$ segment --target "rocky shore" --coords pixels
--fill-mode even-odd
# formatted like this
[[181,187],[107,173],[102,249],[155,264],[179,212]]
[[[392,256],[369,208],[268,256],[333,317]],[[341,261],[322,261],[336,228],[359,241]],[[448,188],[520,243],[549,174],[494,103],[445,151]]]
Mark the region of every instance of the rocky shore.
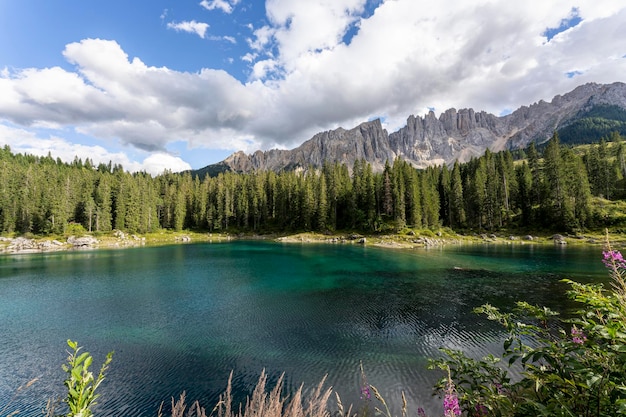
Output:
[[[64,241],[53,239],[36,239],[24,237],[0,237],[0,253],[12,254],[19,253],[31,253],[100,248],[120,248],[152,245],[175,244],[197,242],[207,242],[244,239],[273,240],[286,243],[307,243],[352,244],[392,248],[428,248],[448,245],[471,244],[553,244],[557,245],[578,244],[603,244],[604,238],[598,235],[565,235],[557,234],[545,236],[500,234],[477,234],[463,235],[452,232],[416,232],[412,230],[401,234],[364,235],[355,233],[340,234],[302,233],[284,236],[268,235],[231,235],[225,234],[173,232],[163,231],[145,237],[116,230],[109,234],[97,237],[89,236],[70,236]],[[624,246],[626,242],[620,242],[618,238],[614,243],[618,246]],[[612,235],[612,241],[618,236]]]
[[342,244],[358,244],[394,248],[416,248],[421,247],[425,248],[449,245],[470,244],[502,244],[506,245],[521,244],[553,244],[557,245],[578,244],[601,244],[605,241],[601,236],[585,235],[565,235],[557,234],[545,236],[501,234],[487,233],[464,235],[452,233],[432,232],[425,234],[418,233],[412,231],[402,234],[362,235],[357,234],[337,235],[327,235],[315,233],[303,233],[275,238],[276,241],[290,243],[319,243]]
[[89,236],[77,237],[71,236],[64,242],[54,239],[50,240],[46,239],[34,239],[22,237],[12,238],[0,237],[0,242],[3,244],[0,251],[4,253],[30,253],[54,251],[73,249],[89,248],[93,248],[97,246],[99,241],[93,237]]

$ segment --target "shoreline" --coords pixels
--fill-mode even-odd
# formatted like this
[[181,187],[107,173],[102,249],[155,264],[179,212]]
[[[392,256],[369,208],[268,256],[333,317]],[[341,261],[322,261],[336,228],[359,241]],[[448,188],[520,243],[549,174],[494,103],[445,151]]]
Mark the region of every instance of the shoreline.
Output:
[[[119,231],[115,231],[105,234],[86,234],[80,237],[70,236],[65,239],[52,237],[0,237],[0,254],[27,254],[79,250],[102,249],[118,249],[190,243],[202,243],[225,242],[237,240],[267,240],[291,244],[298,243],[351,244],[396,249],[410,249],[440,247],[454,245],[483,245],[487,244],[504,245],[558,245],[562,246],[575,245],[596,246],[605,244],[605,236],[593,233],[578,235],[566,235],[556,234],[540,236],[531,234],[521,235],[502,233],[488,233],[466,235],[449,232],[416,231],[410,230],[406,233],[386,234],[336,233],[330,234],[307,232],[288,234],[240,234],[202,233],[187,231],[175,232],[166,230],[143,235],[129,234]],[[626,237],[617,232],[611,237],[611,245],[615,248],[626,247]]]

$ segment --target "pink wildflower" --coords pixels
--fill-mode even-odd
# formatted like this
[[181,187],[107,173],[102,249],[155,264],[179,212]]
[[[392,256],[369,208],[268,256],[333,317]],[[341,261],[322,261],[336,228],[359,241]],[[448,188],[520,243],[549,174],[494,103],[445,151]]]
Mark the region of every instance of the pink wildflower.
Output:
[[607,251],[603,251],[603,262],[606,267],[610,269],[626,269],[626,261],[620,252],[615,250],[609,250]]
[[586,337],[582,329],[579,329],[575,326],[573,326],[571,330],[572,342],[576,344],[582,344],[586,341]]
[[363,385],[361,388],[361,399],[370,400],[371,398],[371,393],[368,385]]
[[448,384],[444,398],[443,407],[444,405],[444,416],[449,417],[460,416],[461,414],[457,393],[453,383],[450,377],[448,379]]
[[494,385],[498,394],[502,394],[504,393],[504,389],[502,384],[501,383],[495,382]]
[[424,409],[421,407],[419,407],[417,411],[417,416],[420,417],[427,417],[427,416]]
[[361,399],[368,400],[372,399],[371,398],[371,393],[369,384],[368,384],[366,376],[364,371],[362,362],[360,363],[361,377]]

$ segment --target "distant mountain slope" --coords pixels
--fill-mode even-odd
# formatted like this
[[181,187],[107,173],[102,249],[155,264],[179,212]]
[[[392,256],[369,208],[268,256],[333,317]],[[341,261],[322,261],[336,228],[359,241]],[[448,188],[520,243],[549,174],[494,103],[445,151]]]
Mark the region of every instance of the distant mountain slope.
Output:
[[382,170],[386,161],[401,157],[417,167],[468,160],[472,157],[480,155],[488,148],[494,151],[525,148],[530,142],[543,143],[556,131],[566,136],[564,142],[576,143],[586,136],[593,141],[615,129],[626,135],[626,83],[615,83],[606,85],[590,83],[578,87],[567,94],[555,96],[551,102],[540,101],[529,106],[524,106],[505,116],[499,117],[483,111],[477,112],[472,109],[448,109],[437,118],[432,111],[423,117],[410,115],[405,126],[390,135],[382,126],[380,120],[369,121],[349,130],[341,128],[319,133],[295,149],[260,151],[250,154],[237,152],[218,164],[214,164],[194,172],[199,175],[213,175],[226,171],[247,172],[258,169],[279,171],[311,166],[320,167],[324,161],[344,163],[351,167],[356,159],[366,159],[376,171]]
[[566,144],[579,144],[599,141],[600,138],[609,136],[613,132],[618,132],[621,136],[626,136],[626,110],[614,105],[599,105],[594,107],[590,110],[582,113],[577,120],[566,126],[558,130],[560,141]]

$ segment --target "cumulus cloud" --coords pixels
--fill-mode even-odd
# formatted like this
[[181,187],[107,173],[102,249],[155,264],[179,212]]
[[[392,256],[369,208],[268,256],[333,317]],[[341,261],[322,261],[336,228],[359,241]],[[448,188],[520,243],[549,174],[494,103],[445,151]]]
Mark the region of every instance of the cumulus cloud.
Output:
[[[382,116],[391,132],[403,125],[410,114],[423,114],[429,107],[440,113],[451,107],[471,107],[497,114],[569,91],[581,83],[624,81],[626,48],[622,42],[626,19],[626,7],[612,0],[549,1],[531,0],[524,2],[451,0],[444,2],[407,0],[384,1],[366,13],[367,0],[266,0],[267,24],[254,30],[248,41],[249,51],[240,59],[249,65],[250,78],[242,82],[224,71],[205,68],[193,73],[146,65],[139,57],[129,57],[120,44],[112,40],[88,39],[68,44],[63,54],[74,69],[51,68],[3,69],[0,73],[0,119],[25,127],[40,124],[74,128],[83,133],[105,139],[112,139],[148,152],[161,152],[155,160],[164,161],[168,142],[187,141],[188,147],[253,151],[259,148],[295,146],[322,130],[354,126],[373,117]],[[200,5],[209,10],[219,9],[229,13],[237,1],[205,0]],[[562,25],[572,17],[574,5],[578,19],[571,28]],[[352,30],[349,44],[343,39]]]
[[179,157],[168,154],[167,153],[157,152],[144,159],[141,165],[143,170],[153,175],[161,174],[166,170],[173,172],[178,172],[190,170],[191,166]]
[[207,30],[209,26],[207,23],[199,22],[192,20],[191,21],[173,22],[169,22],[167,25],[168,28],[176,31],[180,31],[190,33],[194,33],[200,37],[200,38],[204,38]]
[[213,10],[218,9],[225,13],[229,14],[233,12],[233,8],[240,0],[202,0],[199,5],[208,10]]

